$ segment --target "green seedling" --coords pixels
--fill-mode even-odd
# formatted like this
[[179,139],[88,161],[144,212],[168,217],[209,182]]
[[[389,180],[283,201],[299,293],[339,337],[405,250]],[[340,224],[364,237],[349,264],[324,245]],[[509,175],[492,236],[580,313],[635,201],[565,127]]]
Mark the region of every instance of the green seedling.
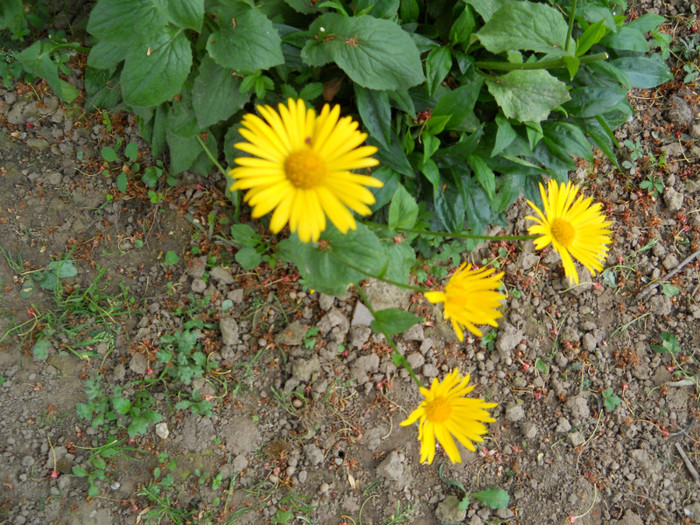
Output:
[[212,417],[212,405],[211,401],[202,398],[197,390],[194,390],[191,396],[192,400],[181,400],[175,405],[175,409],[180,410],[185,410],[189,409],[194,414],[202,414],[207,417]]
[[488,332],[484,334],[481,338],[480,342],[481,346],[486,348],[490,351],[494,351],[495,343],[498,337],[498,330],[493,329]]
[[444,480],[442,473],[444,464],[441,464],[438,470],[439,478],[448,485],[458,488],[462,493],[462,498],[458,506],[459,509],[464,510],[469,507],[472,497],[492,509],[501,509],[508,506],[510,499],[509,493],[502,489],[492,488],[477,492],[471,493],[466,489],[463,483],[455,480]]
[[668,332],[663,332],[660,337],[661,339],[661,345],[654,344],[650,345],[653,351],[659,353],[669,353],[673,354],[681,352],[682,350],[679,344],[676,336]]
[[249,271],[254,269],[264,262],[268,263],[271,267],[275,267],[277,258],[271,244],[262,240],[261,235],[256,232],[253,228],[245,224],[235,224],[230,227],[231,240],[218,236],[216,237],[224,243],[239,248],[234,257],[238,263],[244,270]]
[[603,402],[605,407],[609,412],[613,412],[620,404],[621,400],[618,396],[614,394],[612,388],[608,388],[600,392],[603,398]]
[[165,266],[172,266],[176,265],[179,261],[180,259],[177,253],[176,252],[171,250],[166,252],[164,258],[162,265]]
[[[207,355],[202,350],[196,332],[187,329],[173,334],[167,334],[161,337],[161,347],[156,356],[159,361],[167,366],[163,373],[188,386],[193,380],[201,377],[207,372],[218,367],[218,362],[209,360]],[[198,401],[193,405],[187,407],[197,406]]]
[[303,342],[304,346],[307,350],[313,350],[317,343],[315,336],[318,334],[320,329],[317,327],[310,327],[306,332],[304,336]]
[[[99,495],[99,491],[98,480],[103,482],[108,480],[107,469],[107,461],[118,456],[125,457],[131,457],[127,452],[141,452],[139,449],[122,445],[124,440],[115,440],[99,448],[89,448],[93,451],[87,461],[87,468],[75,465],[72,469],[73,474],[80,478],[86,478],[89,484],[88,495],[94,498]],[[84,447],[75,447],[79,449]]]
[[657,178],[650,174],[640,183],[640,188],[646,190],[648,194],[655,198],[656,197],[664,192],[664,187],[662,178]]

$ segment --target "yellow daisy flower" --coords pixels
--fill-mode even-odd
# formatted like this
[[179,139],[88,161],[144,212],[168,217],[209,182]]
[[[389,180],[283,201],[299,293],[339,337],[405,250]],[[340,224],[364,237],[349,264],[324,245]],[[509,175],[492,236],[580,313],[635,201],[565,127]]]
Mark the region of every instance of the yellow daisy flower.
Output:
[[461,456],[452,436],[454,436],[467,450],[476,451],[473,442],[483,442],[482,436],[488,432],[484,423],[496,422],[486,410],[497,406],[497,403],[489,403],[481,399],[464,397],[473,390],[475,386],[468,386],[470,375],[461,376],[458,369],[454,369],[442,382],[438,382],[437,377],[433,379],[430,389],[421,387],[420,392],[425,398],[418,408],[411,413],[407,419],[401,422],[401,426],[408,426],[420,419],[418,440],[421,441],[421,463],[426,462],[431,465],[435,457],[436,439],[441,444],[452,463],[461,463]]
[[373,146],[361,146],[368,135],[357,130],[359,124],[347,116],[339,119],[340,107],[325,105],[318,116],[313,109],[307,108],[303,100],[289,99],[287,105],[279,104],[277,112],[271,106],[257,106],[261,118],[253,114],[243,116],[240,134],[248,141],[235,144],[236,148],[252,156],[238,157],[235,161],[238,166],[229,171],[235,181],[230,190],[248,190],[244,199],[252,208],[252,218],[259,218],[273,211],[269,228],[276,234],[288,223],[291,231],[296,232],[302,242],[317,241],[326,227],[326,215],[342,234],[357,227],[351,210],[363,216],[372,213],[368,206],[375,202],[374,196],[366,187],[382,187],[382,182],[370,176],[354,174],[351,170],[377,166],[379,161],[371,157],[378,149]]
[[495,291],[502,285],[500,280],[504,273],[493,275],[494,269],[485,268],[472,270],[470,264],[463,263],[451,277],[445,287],[444,292],[435,291],[425,292],[425,297],[432,303],[444,302],[444,318],[451,320],[454,329],[460,341],[465,337],[463,331],[465,327],[471,332],[479,337],[484,334],[474,325],[479,324],[487,324],[494,327],[498,326],[496,320],[503,316],[497,309],[506,296]]
[[572,258],[576,259],[593,274],[603,270],[603,263],[606,258],[611,242],[611,231],[608,227],[613,223],[605,221],[606,216],[601,213],[602,203],[597,203],[591,206],[592,198],[576,197],[580,188],[570,182],[558,184],[550,178],[546,194],[543,184],[539,185],[544,211],[542,211],[530,201],[527,201],[539,217],[529,216],[525,218],[538,223],[529,227],[528,232],[538,236],[534,241],[536,249],[540,250],[551,243],[555,251],[560,254],[566,276],[575,284],[579,284],[579,277]]

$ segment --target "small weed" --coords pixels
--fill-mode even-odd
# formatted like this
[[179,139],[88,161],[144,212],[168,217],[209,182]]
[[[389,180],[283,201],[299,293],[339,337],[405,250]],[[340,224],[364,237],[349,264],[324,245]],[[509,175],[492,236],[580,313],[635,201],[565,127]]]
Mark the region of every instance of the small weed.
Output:
[[201,414],[207,417],[212,417],[212,405],[211,401],[201,398],[198,391],[194,390],[191,396],[193,400],[181,400],[175,405],[175,409],[182,410],[190,409],[193,414]]
[[317,341],[315,337],[319,332],[320,329],[317,327],[310,327],[306,332],[304,336],[303,342],[304,346],[307,350],[312,350],[316,347]]
[[609,412],[613,412],[620,404],[621,400],[618,396],[614,394],[612,388],[608,388],[600,392],[603,398],[603,402],[605,407]]
[[494,351],[495,343],[498,337],[498,330],[493,329],[488,332],[482,336],[480,342],[481,346],[486,348],[490,351]]
[[661,345],[655,345],[657,344],[650,345],[652,350],[658,353],[669,353],[674,354],[683,351],[679,345],[678,340],[676,336],[668,332],[663,332],[660,337],[661,339]]
[[250,271],[259,266],[263,262],[267,263],[273,268],[276,264],[276,256],[274,253],[273,247],[270,243],[263,241],[261,235],[256,232],[249,226],[245,224],[235,224],[230,227],[231,240],[218,236],[216,237],[223,243],[238,248],[235,258],[239,265],[246,271]]
[[650,174],[640,183],[640,188],[646,190],[648,194],[655,198],[664,192],[664,187],[662,178],[657,178]]
[[[117,456],[130,457],[129,452],[141,451],[132,447],[127,447],[122,444],[124,440],[115,440],[101,447],[87,449],[92,451],[90,456],[87,461],[87,468],[75,465],[72,469],[73,474],[80,478],[86,478],[89,484],[88,495],[94,498],[99,495],[99,488],[98,481],[104,482],[108,480],[107,469],[107,461]],[[79,449],[84,447],[75,447]]]
[[501,509],[507,507],[510,500],[510,496],[505,490],[493,488],[474,493],[470,493],[461,482],[454,480],[445,480],[442,474],[444,464],[441,464],[438,470],[438,474],[441,480],[450,486],[454,486],[460,490],[462,494],[462,498],[459,503],[458,508],[463,510],[468,508],[472,497],[478,500],[487,506],[492,509]]
[[386,520],[382,522],[382,525],[398,525],[406,523],[410,523],[413,521],[415,508],[415,502],[410,502],[403,506],[400,500],[397,504],[396,512],[390,515]]
[[166,252],[164,258],[162,265],[165,266],[172,266],[176,265],[179,261],[180,259],[177,253],[176,252],[171,250]]
[[[202,377],[207,372],[218,367],[218,362],[209,360],[207,355],[202,351],[197,332],[186,329],[172,334],[167,334],[161,337],[160,341],[162,345],[156,356],[159,361],[167,366],[163,373],[188,386],[194,379]],[[194,404],[189,404],[190,408],[197,405],[198,401]]]

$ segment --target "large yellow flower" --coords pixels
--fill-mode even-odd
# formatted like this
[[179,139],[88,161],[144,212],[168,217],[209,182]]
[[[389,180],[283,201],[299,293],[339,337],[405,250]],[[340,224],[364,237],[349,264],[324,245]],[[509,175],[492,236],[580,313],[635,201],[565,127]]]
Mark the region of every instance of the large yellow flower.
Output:
[[351,210],[366,216],[372,212],[368,206],[375,202],[374,196],[365,186],[382,187],[382,182],[370,176],[354,174],[351,170],[376,166],[379,162],[370,156],[378,150],[373,146],[361,146],[367,135],[358,131],[358,124],[348,116],[339,119],[340,107],[325,105],[318,116],[313,109],[307,109],[304,101],[288,99],[288,106],[279,103],[278,112],[269,106],[257,106],[261,118],[251,113],[244,116],[240,133],[248,141],[235,144],[236,148],[253,156],[238,157],[235,161],[237,165],[229,174],[236,180],[230,190],[249,190],[243,199],[253,208],[252,217],[259,218],[274,210],[270,223],[270,229],[277,234],[288,222],[292,232],[297,232],[302,242],[317,241],[326,227],[326,215],[342,234],[357,227]]
[[418,438],[421,442],[421,463],[426,462],[431,465],[435,457],[436,439],[441,444],[452,463],[461,463],[461,456],[452,436],[468,449],[475,452],[474,442],[483,442],[482,436],[488,432],[484,423],[495,422],[487,410],[496,406],[498,403],[490,403],[478,398],[465,398],[475,387],[468,385],[471,375],[461,376],[458,369],[454,369],[441,383],[434,377],[430,389],[421,387],[420,392],[425,398],[418,408],[411,413],[408,418],[400,423],[403,426],[410,425],[420,419]]
[[572,257],[576,259],[594,275],[597,271],[601,271],[611,243],[611,230],[607,228],[613,223],[605,221],[606,217],[601,213],[602,203],[597,203],[591,206],[592,198],[576,197],[580,187],[571,183],[558,185],[556,181],[550,178],[546,194],[543,184],[539,185],[544,211],[542,211],[530,201],[527,201],[539,217],[529,216],[525,219],[535,220],[537,224],[530,226],[528,232],[539,236],[534,241],[536,249],[540,250],[551,243],[555,251],[560,254],[566,276],[575,284],[579,284],[579,277]]
[[449,280],[443,292],[435,291],[425,292],[425,297],[432,303],[444,302],[444,318],[451,320],[453,327],[460,341],[464,338],[463,328],[466,328],[475,335],[482,336],[482,332],[474,325],[479,324],[487,324],[494,327],[498,326],[496,320],[503,315],[497,310],[505,296],[496,291],[501,285],[502,272],[496,275],[492,275],[495,270],[486,268],[472,270],[470,264],[463,263]]

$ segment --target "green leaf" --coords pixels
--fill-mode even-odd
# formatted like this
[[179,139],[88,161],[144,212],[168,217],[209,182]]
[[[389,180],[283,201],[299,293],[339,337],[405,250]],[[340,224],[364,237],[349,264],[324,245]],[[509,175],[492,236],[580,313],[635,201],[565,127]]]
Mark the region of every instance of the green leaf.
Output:
[[99,0],[90,12],[87,25],[87,31],[101,40],[121,44],[135,40],[140,40],[149,36],[153,31],[157,31],[167,24],[168,0]]
[[257,252],[255,248],[246,246],[238,250],[235,255],[235,259],[245,271],[251,270],[257,267],[261,263],[262,259],[261,255]]
[[611,64],[626,74],[632,87],[644,89],[652,88],[669,81],[673,80],[673,76],[666,64],[658,58],[652,57],[624,57],[611,61]]
[[657,345],[653,344],[649,346],[651,346],[652,350],[658,353],[672,353],[681,352],[682,350],[679,344],[676,336],[668,332],[663,332],[661,335],[662,345]]
[[602,39],[600,43],[605,46],[613,49],[645,53],[649,51],[649,45],[643,34],[639,31],[627,25],[620,27],[616,33],[609,33]]
[[478,125],[478,121],[474,115],[474,108],[483,84],[483,79],[476,74],[462,85],[442,96],[434,108],[431,118],[428,120],[426,128],[430,128],[432,123],[443,117],[448,117],[443,127],[449,130],[464,131],[474,132]]
[[410,242],[406,241],[395,243],[392,238],[382,243],[386,254],[385,261],[388,261],[388,265],[385,270],[383,277],[398,282],[408,282],[411,270],[415,266],[416,256],[416,252],[411,246]]
[[50,339],[47,337],[40,337],[36,342],[33,347],[32,352],[34,358],[40,361],[44,361],[48,358],[48,354],[51,347]]
[[318,66],[334,61],[353,81],[365,88],[380,90],[394,90],[405,89],[422,83],[425,79],[422,68],[419,51],[410,35],[393,22],[364,15],[350,18],[336,13],[328,13],[319,17],[311,24],[309,31],[313,38],[308,40],[301,52],[302,59],[309,65]]
[[127,177],[126,173],[122,171],[117,177],[116,182],[117,189],[122,193],[125,193],[127,189]]
[[580,118],[587,118],[606,113],[621,103],[627,100],[627,90],[620,87],[589,87],[584,87],[573,89],[570,93],[571,100],[565,105],[565,109],[574,116]]
[[167,14],[171,22],[179,27],[187,29],[192,29],[198,32],[201,30],[204,14],[204,0],[169,0]]
[[470,37],[476,26],[476,19],[470,6],[464,6],[464,8],[457,19],[455,21],[450,29],[449,38],[450,43],[454,46],[459,44],[468,42]]
[[308,0],[284,0],[286,4],[293,8],[296,11],[305,14],[309,14],[318,11],[317,7]]
[[148,43],[132,47],[127,55],[121,77],[122,94],[125,102],[135,106],[154,106],[171,99],[175,95],[179,93],[183,83],[189,74],[192,63],[192,52],[189,40],[183,31],[172,28],[162,28],[159,33],[154,33]]
[[227,119],[246,104],[250,98],[249,93],[241,94],[239,89],[240,85],[240,79],[234,76],[234,71],[218,64],[209,56],[205,56],[200,66],[198,74],[195,80],[192,92],[192,104],[200,128],[206,128],[220,121]]
[[364,88],[358,84],[354,84],[354,88],[356,96],[358,109],[362,122],[367,128],[370,135],[376,139],[384,148],[388,147],[391,137],[392,128],[391,111],[391,107],[389,101],[389,95],[384,91],[378,91]]
[[442,46],[434,49],[429,53],[425,63],[425,67],[427,80],[428,94],[432,97],[435,91],[440,85],[449,72],[452,66],[452,58],[449,47]]
[[513,142],[517,135],[517,133],[513,128],[507,118],[499,113],[495,119],[497,126],[496,138],[495,141],[494,146],[491,152],[491,157],[495,156],[504,150]]
[[543,140],[548,147],[552,151],[563,159],[570,160],[569,153],[593,162],[593,153],[592,148],[581,128],[569,122],[563,122],[559,121],[543,123],[542,127],[544,134]]
[[467,155],[467,161],[479,183],[486,192],[489,198],[492,199],[495,197],[495,174],[482,158],[477,155]]
[[605,36],[607,29],[603,20],[597,22],[588,26],[584,32],[578,37],[576,44],[576,56],[582,56],[589,51],[591,47],[597,43]]
[[403,185],[399,184],[394,194],[389,208],[388,219],[388,225],[390,229],[394,230],[402,228],[409,229],[413,228],[417,220],[419,208],[414,197],[407,191]]
[[112,68],[125,59],[128,52],[129,46],[101,40],[92,47],[88,56],[87,65],[94,68],[101,69],[108,69]]
[[88,476],[88,472],[83,467],[77,466],[73,466],[72,469],[73,474],[78,477],[86,477]]
[[671,298],[680,294],[680,288],[670,283],[664,283],[662,287],[662,290],[663,294],[670,298]]
[[507,507],[511,496],[503,489],[495,489],[488,489],[476,493],[472,493],[472,496],[483,503],[487,506],[493,509],[501,509]]
[[383,248],[376,235],[363,224],[357,224],[357,229],[344,234],[340,233],[335,227],[329,224],[327,230],[321,235],[322,244],[302,243],[296,235],[279,242],[277,249],[279,256],[289,262],[293,262],[309,287],[330,295],[342,295],[346,291],[349,284],[367,278],[366,272],[372,275],[378,275],[385,263],[376,255],[383,253]]
[[37,275],[36,278],[42,288],[51,291],[55,290],[59,280],[60,279],[73,277],[77,275],[77,269],[71,260],[60,260],[58,261],[53,261],[46,266],[44,270]]
[[483,18],[484,22],[488,22],[493,16],[499,8],[511,1],[512,0],[466,0],[466,3],[472,6],[479,14]]
[[217,17],[224,25],[217,31],[210,35],[207,41],[207,50],[213,59],[222,66],[244,73],[252,73],[259,70],[265,70],[284,63],[284,57],[282,53],[282,42],[279,33],[270,20],[258,9],[239,4],[235,7],[221,7],[215,10]]
[[167,266],[171,266],[177,264],[179,261],[179,257],[175,251],[167,251],[164,258],[164,264]]
[[131,402],[123,397],[113,397],[111,400],[114,411],[120,414],[125,415],[129,413],[131,409]]
[[567,52],[565,48],[568,26],[567,22],[558,10],[544,4],[537,4],[525,1],[518,1],[508,3],[496,11],[493,16],[476,34],[484,47],[489,51],[496,54],[516,49],[533,51],[550,55],[557,55],[572,54],[575,43],[570,42],[571,49]]
[[101,155],[103,159],[107,162],[113,162],[117,160],[117,155],[115,150],[111,147],[103,147],[101,150]]
[[58,71],[58,66],[51,58],[51,54],[55,47],[53,44],[38,41],[17,55],[17,59],[21,62],[26,71],[44,79],[58,96],[66,102],[70,103],[78,96],[79,91],[69,83],[59,78]]
[[523,122],[540,122],[548,117],[549,112],[570,99],[566,85],[544,70],[515,70],[491,80],[487,78],[486,82],[489,92],[493,95],[506,117]]
[[612,388],[608,388],[602,391],[602,395],[605,408],[610,412],[614,411],[620,404],[622,400],[618,396],[614,395]]
[[24,6],[22,0],[5,0],[0,7],[0,29],[8,29],[13,33],[18,33],[24,29],[25,25],[25,19]]
[[652,13],[648,13],[628,22],[625,27],[633,28],[642,33],[646,33],[655,29],[667,21],[663,16]]
[[389,337],[404,332],[414,325],[424,320],[424,319],[406,311],[395,308],[374,311],[374,319],[370,325],[373,330],[379,333],[383,333]]

